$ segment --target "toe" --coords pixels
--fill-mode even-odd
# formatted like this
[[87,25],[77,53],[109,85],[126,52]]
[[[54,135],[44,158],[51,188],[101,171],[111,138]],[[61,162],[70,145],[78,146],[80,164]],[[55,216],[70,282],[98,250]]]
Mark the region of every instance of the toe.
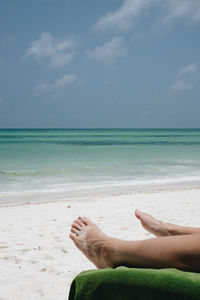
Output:
[[78,219],[73,222],[77,224],[81,227],[83,227],[84,224]]
[[74,227],[71,228],[71,233],[73,233],[78,236],[80,233],[81,232]]
[[135,212],[135,216],[138,218],[140,218],[142,213],[140,210],[136,209]]
[[91,224],[92,222],[89,218],[85,217],[82,217],[81,219],[84,224],[87,225]]
[[69,235],[70,239],[72,239],[74,241],[76,237],[76,236],[74,233],[70,233]]
[[72,228],[75,228],[80,231],[82,229],[82,225],[81,227],[78,223],[75,222],[72,224]]
[[[87,218],[84,217],[80,217],[80,216],[78,217],[77,222],[79,222],[80,226],[85,226],[86,225],[87,227],[88,223],[87,220],[86,220]],[[88,219],[89,220],[89,219]]]
[[152,216],[148,214],[137,209],[136,208],[135,213],[136,217],[139,219],[143,219],[145,217],[152,217]]

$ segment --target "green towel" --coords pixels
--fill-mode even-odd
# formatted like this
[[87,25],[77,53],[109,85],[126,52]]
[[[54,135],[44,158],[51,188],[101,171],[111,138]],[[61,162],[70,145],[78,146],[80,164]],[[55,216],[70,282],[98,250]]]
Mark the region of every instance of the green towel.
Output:
[[180,271],[175,269],[149,269],[135,268],[119,267],[115,269],[111,269],[91,270],[83,272],[76,276],[71,285],[69,296],[68,300],[130,300],[134,299],[141,300],[148,300],[162,299],[172,300],[170,299],[179,300],[200,300],[200,274],[196,273]]

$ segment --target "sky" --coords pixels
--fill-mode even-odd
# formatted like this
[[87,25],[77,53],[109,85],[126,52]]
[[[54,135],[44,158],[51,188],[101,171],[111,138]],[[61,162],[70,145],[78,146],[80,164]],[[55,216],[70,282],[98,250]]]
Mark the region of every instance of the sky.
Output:
[[0,5],[0,128],[200,128],[200,0],[59,0],[1,0]]

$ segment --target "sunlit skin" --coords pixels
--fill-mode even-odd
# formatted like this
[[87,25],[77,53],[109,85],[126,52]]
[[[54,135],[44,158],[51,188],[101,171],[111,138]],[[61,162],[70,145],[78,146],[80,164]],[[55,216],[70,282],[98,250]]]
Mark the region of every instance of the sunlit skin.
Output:
[[154,234],[156,238],[138,241],[126,241],[111,237],[110,237],[100,230],[99,227],[88,218],[84,217],[78,217],[73,223],[71,229],[70,237],[79,250],[99,269],[109,267],[114,268],[121,265],[131,267],[162,268],[173,267],[182,270],[189,271],[200,272],[200,228],[184,227],[164,222],[156,219],[149,215],[136,209],[135,214],[145,229]]

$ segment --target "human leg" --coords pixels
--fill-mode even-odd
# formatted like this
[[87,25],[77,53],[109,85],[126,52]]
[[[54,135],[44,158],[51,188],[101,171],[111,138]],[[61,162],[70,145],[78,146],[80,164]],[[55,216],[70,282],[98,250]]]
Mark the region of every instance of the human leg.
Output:
[[181,235],[196,234],[200,233],[200,228],[197,228],[185,226],[181,226],[174,224],[165,222],[158,220],[150,215],[145,213],[138,210],[136,210],[135,213],[136,216],[140,221],[143,227],[148,231],[152,233],[156,236],[162,236]]
[[122,265],[132,267],[166,268],[168,267],[172,267],[183,270],[200,272],[200,234],[162,237],[139,241],[124,241],[109,237],[105,234],[92,222],[86,218],[78,218],[72,225],[70,237],[74,242],[75,244],[83,253],[89,259],[99,268],[111,267],[113,268]]

